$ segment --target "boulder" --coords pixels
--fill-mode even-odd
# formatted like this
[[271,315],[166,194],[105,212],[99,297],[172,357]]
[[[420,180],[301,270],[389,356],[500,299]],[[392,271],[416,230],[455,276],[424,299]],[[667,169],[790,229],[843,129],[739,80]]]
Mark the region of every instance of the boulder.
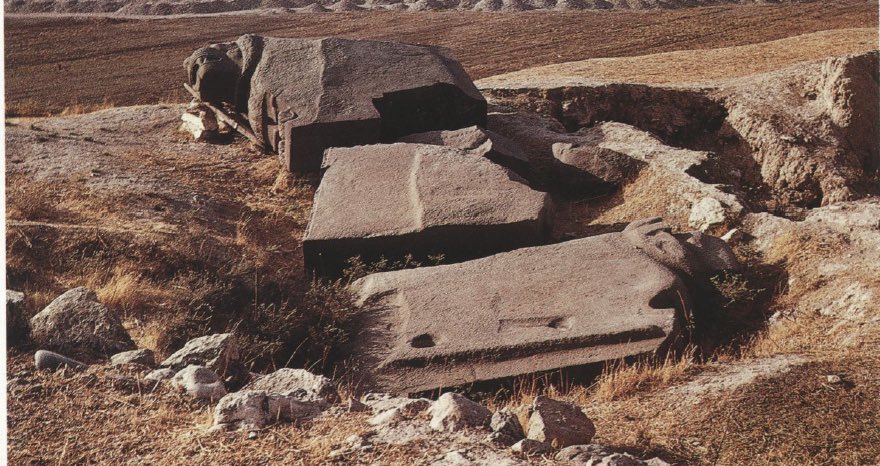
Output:
[[350,257],[359,256],[368,263],[382,258],[395,259],[408,255],[422,260],[431,255],[442,254],[448,261],[457,261],[545,242],[550,199],[547,194],[532,190],[518,176],[482,157],[474,156],[453,148],[419,144],[393,144],[329,149],[323,162],[326,171],[315,196],[312,216],[303,241],[304,258],[308,269],[330,275],[341,271]]
[[153,351],[146,349],[139,349],[118,353],[111,357],[111,366],[117,366],[131,364],[136,364],[148,367],[155,367],[155,360]]
[[17,345],[27,341],[30,331],[28,320],[24,317],[24,293],[11,290],[6,290],[6,329],[7,343],[10,345]]
[[676,273],[637,246],[651,243],[636,230],[626,233],[612,233],[544,246],[521,249],[463,263],[372,274],[351,284],[359,303],[370,305],[361,317],[359,333],[353,337],[353,354],[361,366],[364,383],[385,390],[409,393],[610,360],[654,351],[670,342],[680,329],[677,315],[690,308],[689,291]]
[[222,398],[226,393],[225,387],[216,372],[203,366],[190,365],[177,372],[171,380],[173,387],[177,388],[198,399],[218,400]]
[[573,404],[551,399],[545,396],[538,396],[534,402],[527,430],[529,439],[547,443],[559,447],[589,443],[596,433],[594,424],[583,412],[580,408]]
[[491,439],[493,442],[508,446],[512,445],[525,437],[524,431],[516,414],[508,409],[504,409],[498,411],[493,414],[490,423],[490,427],[493,432]]
[[595,130],[587,129],[573,133],[569,132],[556,120],[548,116],[523,112],[497,112],[489,115],[489,126],[493,132],[522,148],[529,156],[530,165],[537,185],[549,190],[569,195],[586,195],[606,193],[637,175],[647,163],[620,152],[602,147],[602,135]]
[[214,410],[214,423],[212,430],[216,431],[229,430],[245,430],[260,429],[275,422],[286,422],[297,421],[317,416],[321,411],[320,405],[314,402],[298,400],[291,396],[273,395],[260,390],[242,390],[222,397]]
[[272,373],[262,377],[246,385],[245,390],[263,391],[267,393],[294,397],[302,401],[312,401],[330,404],[340,401],[339,395],[331,380],[323,376],[313,374],[303,369],[282,368]]
[[32,339],[38,344],[47,348],[64,352],[101,355],[110,354],[134,348],[134,344],[118,317],[97,300],[95,293],[83,286],[69,290],[54,300],[43,310],[31,318]]
[[57,353],[45,350],[39,350],[34,354],[35,365],[38,370],[57,370],[66,367],[77,370],[87,368],[86,364],[67,357]]
[[488,425],[492,415],[487,408],[456,393],[448,392],[440,396],[432,405],[430,409],[432,418],[430,422],[431,428],[438,431],[458,431],[467,428],[478,428]]
[[446,49],[397,43],[336,38],[294,39],[243,35],[236,42],[218,43],[195,51],[184,63],[190,85],[200,100],[232,109],[246,118],[256,140],[267,149],[277,152],[289,170],[318,171],[323,153],[328,147],[346,147],[392,141],[404,135],[435,130],[463,128],[474,125],[485,126],[487,104],[461,66]]
[[227,333],[223,334],[216,334],[199,337],[189,341],[180,349],[160,363],[160,368],[168,368],[178,371],[189,365],[196,365],[203,366],[214,371],[223,378],[236,378],[248,372],[242,370],[238,356],[237,344],[233,334]]

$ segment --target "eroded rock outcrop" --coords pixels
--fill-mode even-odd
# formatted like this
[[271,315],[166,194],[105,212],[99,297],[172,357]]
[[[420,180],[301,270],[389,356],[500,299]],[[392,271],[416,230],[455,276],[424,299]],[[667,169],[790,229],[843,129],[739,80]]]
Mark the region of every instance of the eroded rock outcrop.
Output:
[[[784,213],[787,208],[808,208],[861,198],[878,190],[871,183],[871,175],[880,165],[878,154],[880,143],[878,52],[874,51],[795,65],[779,71],[685,87],[592,81],[588,76],[558,78],[539,68],[484,79],[477,83],[493,104],[539,113],[564,125],[565,133],[605,126],[610,122],[623,123],[651,133],[658,143],[705,153],[686,171],[708,185],[723,185],[726,192],[742,191],[754,205],[753,209]],[[501,127],[492,124],[490,115],[489,129],[510,136]],[[606,149],[616,150],[609,144],[601,144]]]
[[303,243],[305,261],[309,269],[332,274],[342,269],[349,258],[359,256],[368,262],[384,257],[390,259],[408,255],[421,259],[431,255],[442,255],[448,260],[462,260],[545,242],[549,205],[548,194],[532,190],[517,175],[485,158],[447,147],[417,144],[391,144],[329,149],[324,160],[325,173],[315,197],[313,212]]
[[231,112],[244,115],[256,140],[267,149],[277,152],[289,170],[314,171],[319,169],[323,152],[330,147],[345,147],[391,141],[408,134],[436,130],[461,128],[474,125],[485,126],[487,104],[461,66],[446,49],[397,43],[330,38],[318,39],[285,39],[246,35],[233,42],[216,44],[197,50],[185,62],[190,84],[201,100],[225,107]]

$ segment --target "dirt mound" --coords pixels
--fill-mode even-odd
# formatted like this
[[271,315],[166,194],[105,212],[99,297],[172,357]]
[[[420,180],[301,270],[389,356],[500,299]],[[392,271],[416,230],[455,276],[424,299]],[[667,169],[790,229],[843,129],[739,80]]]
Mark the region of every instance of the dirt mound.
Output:
[[521,74],[512,79],[490,79],[478,83],[491,98],[492,103],[535,110],[554,116],[572,131],[607,121],[627,123],[656,134],[670,145],[714,152],[715,166],[706,165],[695,175],[707,182],[724,184],[744,198],[749,197],[753,209],[788,214],[788,208],[808,208],[861,197],[876,191],[873,175],[878,166],[877,148],[880,140],[878,128],[878,52],[869,52],[793,66],[784,70],[700,87],[680,88],[626,84],[587,83],[582,78],[579,86],[563,86],[541,73]]

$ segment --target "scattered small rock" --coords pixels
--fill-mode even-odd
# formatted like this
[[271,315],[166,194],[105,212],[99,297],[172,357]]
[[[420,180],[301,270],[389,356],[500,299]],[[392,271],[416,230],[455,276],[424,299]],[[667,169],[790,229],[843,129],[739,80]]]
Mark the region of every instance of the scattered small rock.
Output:
[[558,447],[589,443],[595,434],[595,427],[591,420],[586,416],[580,408],[573,404],[551,399],[545,396],[538,396],[534,402],[527,431],[529,439],[550,443]]
[[839,384],[842,382],[842,378],[838,375],[835,375],[831,374],[833,375],[828,375],[827,374],[826,379],[829,384]]
[[405,420],[412,419],[423,413],[432,406],[431,401],[423,398],[419,399],[398,398],[394,407],[380,411],[367,421],[372,425],[392,425]]
[[254,390],[261,390],[271,394],[293,396],[303,401],[318,401],[330,404],[339,402],[339,395],[331,380],[323,376],[313,374],[303,369],[282,368],[246,385],[243,389]]
[[370,409],[367,405],[355,398],[350,398],[348,402],[347,411],[350,412],[364,412]]
[[742,241],[745,235],[739,228],[733,228],[723,235],[721,237],[722,240],[730,244],[734,244]]
[[517,442],[525,437],[522,427],[517,416],[511,411],[505,408],[493,414],[490,423],[490,427],[493,432],[490,436],[490,440],[495,443],[499,443],[506,446],[510,446]]
[[32,338],[37,343],[50,349],[65,352],[111,354],[135,348],[134,344],[118,317],[105,306],[98,302],[96,294],[87,288],[79,287],[70,290],[61,295],[31,319]]
[[83,363],[54,352],[43,350],[39,350],[34,354],[36,369],[57,370],[63,367],[80,370],[80,369],[84,369],[88,366]]
[[7,343],[11,346],[22,344],[27,341],[30,331],[29,324],[23,313],[24,309],[24,293],[7,289],[6,294],[6,327]]
[[212,432],[234,430],[249,430],[260,429],[271,423],[279,421],[296,421],[313,417],[321,413],[321,403],[298,400],[292,396],[274,395],[258,390],[243,390],[238,392],[231,393],[221,398],[214,410],[214,425],[211,429]]
[[176,373],[173,369],[165,368],[161,368],[152,371],[145,376],[144,380],[148,382],[156,382],[156,383],[172,379]]
[[230,333],[224,333],[205,336],[193,339],[186,343],[184,347],[174,353],[161,363],[160,367],[173,369],[178,371],[189,365],[203,366],[214,371],[225,379],[237,379],[247,375],[247,371],[242,370],[238,357],[238,349],[234,335]]
[[692,206],[688,222],[691,227],[697,229],[702,232],[708,231],[716,227],[722,226],[727,222],[728,215],[724,205],[716,199],[711,197],[705,197]]
[[132,364],[136,364],[148,367],[155,367],[155,360],[153,351],[146,349],[138,349],[115,354],[111,358],[111,365],[116,366]]
[[584,445],[573,445],[562,449],[555,456],[556,460],[578,465],[591,466],[644,466],[648,465],[661,466],[667,464],[658,458],[650,460],[654,463],[649,463],[639,459],[627,453],[622,453],[614,452],[605,446],[596,444],[588,444]]
[[432,417],[430,424],[432,429],[440,431],[456,431],[466,428],[482,427],[488,424],[492,415],[490,411],[480,404],[470,400],[460,394],[448,392],[442,395],[432,405],[430,409]]
[[515,453],[522,454],[527,456],[542,455],[549,452],[551,448],[549,445],[543,442],[527,438],[525,438],[515,443],[510,449]]
[[222,398],[226,394],[226,390],[218,375],[212,370],[202,366],[190,365],[176,373],[172,379],[172,386],[183,390],[193,397],[201,399],[218,400]]

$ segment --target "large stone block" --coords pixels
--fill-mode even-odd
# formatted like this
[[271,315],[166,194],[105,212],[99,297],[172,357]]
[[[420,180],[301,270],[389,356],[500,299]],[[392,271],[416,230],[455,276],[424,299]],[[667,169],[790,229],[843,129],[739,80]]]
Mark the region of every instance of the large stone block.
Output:
[[442,253],[449,261],[463,260],[545,242],[550,199],[547,194],[532,190],[517,175],[485,158],[447,147],[416,144],[392,144],[329,149],[325,158],[325,174],[315,197],[313,212],[303,243],[305,261],[308,268],[323,274],[333,274],[344,268],[347,259],[358,255],[367,262],[384,257],[392,260],[411,253],[417,259]]
[[485,127],[487,104],[461,66],[446,49],[397,43],[332,38],[312,39],[285,39],[246,35],[233,42],[216,44],[197,50],[184,63],[190,84],[201,99],[246,116],[251,130],[265,148],[276,151],[290,170],[313,171],[319,169],[324,149],[392,141],[407,134],[477,125]]
[[626,233],[614,233],[550,245],[521,249],[463,263],[374,274],[355,282],[352,287],[362,303],[372,303],[365,315],[361,333],[354,338],[354,354],[364,366],[363,381],[389,391],[414,392],[598,362],[657,350],[678,333],[679,314],[690,312],[690,297],[681,279],[674,271],[641,249],[654,243],[648,239],[632,240],[638,233],[637,229]]

